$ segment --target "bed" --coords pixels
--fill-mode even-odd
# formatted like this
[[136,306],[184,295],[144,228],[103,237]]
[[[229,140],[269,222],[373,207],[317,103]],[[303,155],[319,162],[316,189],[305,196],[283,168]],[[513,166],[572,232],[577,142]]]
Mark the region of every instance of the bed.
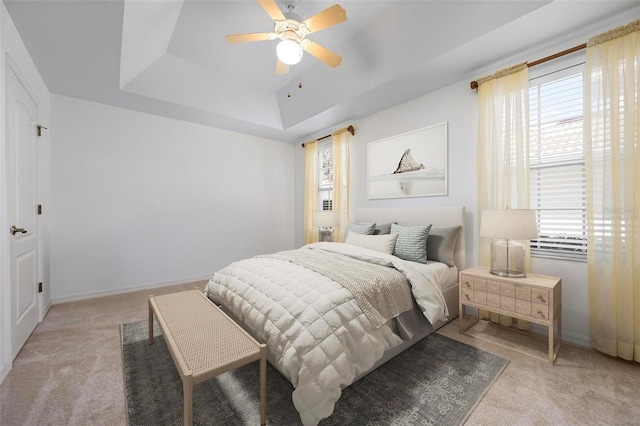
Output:
[[[205,290],[207,295],[258,340],[267,344],[269,362],[295,386],[292,399],[304,425],[314,425],[330,415],[343,389],[439,328],[458,315],[458,273],[465,265],[464,207],[438,207],[434,208],[369,208],[356,210],[345,243],[314,243],[296,250],[286,251],[234,262],[213,275]],[[427,259],[423,257],[413,258],[414,251],[422,256],[422,244],[415,244],[414,234],[422,235],[425,227],[429,229],[426,245]],[[375,222],[381,235],[363,235],[372,231]]]

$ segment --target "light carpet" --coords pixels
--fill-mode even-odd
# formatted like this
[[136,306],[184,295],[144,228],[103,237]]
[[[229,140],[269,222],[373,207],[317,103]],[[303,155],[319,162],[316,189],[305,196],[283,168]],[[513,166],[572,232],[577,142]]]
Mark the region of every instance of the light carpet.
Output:
[[[459,425],[463,423],[509,362],[504,359],[438,334],[434,333],[344,390],[330,418],[321,421],[321,425],[370,424],[416,425]],[[180,425],[183,421],[182,383],[160,332],[156,329],[157,339],[153,345],[147,344],[148,324],[145,320],[121,325],[125,391],[129,425]],[[194,387],[194,425],[222,424],[227,425],[259,424],[259,383],[258,364],[254,363],[224,374]],[[293,386],[272,366],[268,364],[267,379],[267,425],[300,425],[300,418],[291,401]]]

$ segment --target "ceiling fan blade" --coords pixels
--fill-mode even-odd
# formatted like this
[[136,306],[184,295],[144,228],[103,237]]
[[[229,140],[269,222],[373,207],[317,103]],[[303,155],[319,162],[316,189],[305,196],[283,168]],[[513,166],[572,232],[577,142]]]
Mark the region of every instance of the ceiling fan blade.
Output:
[[270,17],[275,21],[282,20],[286,19],[282,12],[278,6],[275,0],[257,0]]
[[227,42],[235,44],[236,43],[250,42],[259,41],[263,41],[270,40],[269,36],[272,33],[248,33],[244,34],[227,35],[226,38]]
[[312,33],[326,28],[347,21],[346,11],[338,4],[336,4],[303,21],[303,22]]
[[276,69],[275,71],[277,75],[284,75],[288,74],[289,70],[289,65],[279,60],[278,60],[276,65]]
[[303,47],[306,51],[328,65],[332,67],[336,67],[341,63],[342,59],[340,56],[333,52],[314,42],[307,39],[309,42],[306,47]]

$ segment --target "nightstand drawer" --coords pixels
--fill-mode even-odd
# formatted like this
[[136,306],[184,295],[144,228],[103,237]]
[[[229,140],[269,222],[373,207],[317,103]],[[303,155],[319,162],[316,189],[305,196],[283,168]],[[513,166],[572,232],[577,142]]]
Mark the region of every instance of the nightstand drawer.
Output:
[[549,299],[548,292],[546,289],[533,288],[532,291],[532,301],[536,302],[537,303],[547,304],[549,303]]
[[549,318],[549,314],[548,305],[534,302],[532,302],[531,305],[532,310],[532,314],[531,315],[536,318],[547,319]]
[[516,285],[516,289],[515,290],[517,299],[526,300],[530,301],[532,296],[532,288],[528,286],[518,285]]
[[461,285],[463,289],[472,289],[472,286],[473,278],[467,277],[469,276],[462,275],[462,277],[461,281],[462,281]]
[[487,302],[487,292],[477,291],[474,290],[473,297],[473,301],[480,304],[486,304]]
[[487,305],[491,307],[495,307],[500,308],[501,304],[501,297],[499,294],[487,293]]
[[501,292],[501,284],[499,281],[487,280],[487,293],[498,294],[498,296]]
[[487,286],[487,280],[483,279],[475,278],[473,280],[473,287],[474,291],[481,291],[486,292]]
[[516,307],[516,312],[524,315],[531,316],[532,310],[532,305],[530,301],[526,300],[516,299],[515,303]]
[[502,295],[500,301],[501,299],[500,305],[501,309],[502,309],[515,312],[515,298],[511,297],[503,296]]
[[473,291],[469,289],[465,288],[462,288],[461,291],[461,296],[463,301],[472,301],[473,299]]
[[501,294],[502,296],[511,297],[515,297],[515,284],[505,282],[501,282]]

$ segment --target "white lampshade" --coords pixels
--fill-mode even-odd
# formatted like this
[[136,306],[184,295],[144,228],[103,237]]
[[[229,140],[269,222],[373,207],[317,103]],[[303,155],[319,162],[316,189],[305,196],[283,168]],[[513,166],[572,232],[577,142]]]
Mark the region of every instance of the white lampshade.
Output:
[[284,63],[290,65],[294,65],[300,62],[303,55],[303,50],[301,46],[298,42],[292,40],[287,39],[280,41],[277,45],[276,49],[277,55],[279,60]]
[[503,209],[501,210],[486,210],[482,212],[482,217],[480,229],[480,236],[499,239],[505,239],[528,240],[539,238],[535,211],[530,209]]
[[318,227],[331,227],[339,224],[337,211],[327,210],[329,211],[322,211],[316,212],[315,219],[315,225]]

